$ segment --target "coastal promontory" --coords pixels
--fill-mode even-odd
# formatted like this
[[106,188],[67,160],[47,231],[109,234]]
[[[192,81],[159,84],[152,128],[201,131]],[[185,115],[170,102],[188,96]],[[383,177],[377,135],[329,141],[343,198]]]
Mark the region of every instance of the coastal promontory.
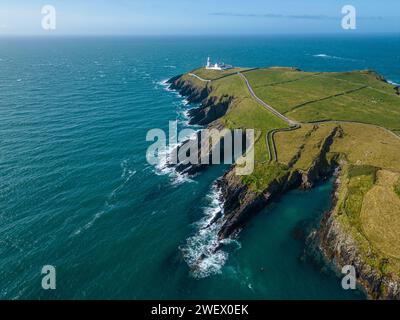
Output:
[[201,68],[173,78],[169,82],[171,88],[177,90],[191,102],[200,105],[190,111],[192,124],[230,129],[249,128],[256,130],[256,140],[254,144],[255,162],[253,174],[243,176],[234,175],[233,166],[218,182],[224,200],[224,213],[221,217],[220,240],[237,235],[250,219],[274,199],[294,188],[311,188],[320,181],[334,176],[335,184],[331,210],[322,217],[319,226],[307,237],[307,242],[323,255],[325,262],[340,270],[345,265],[355,266],[359,286],[372,298],[385,299],[400,299],[400,98],[398,88],[387,82],[376,72],[368,70],[348,72],[306,72],[293,68],[276,67],[272,68],[236,68],[220,71]]

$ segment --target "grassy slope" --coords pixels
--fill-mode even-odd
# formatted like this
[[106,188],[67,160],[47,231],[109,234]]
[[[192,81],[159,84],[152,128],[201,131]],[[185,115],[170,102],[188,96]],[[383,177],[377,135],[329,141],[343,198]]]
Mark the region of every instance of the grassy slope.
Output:
[[385,127],[392,130],[400,129],[400,97],[395,95],[383,94],[381,92],[368,88],[366,88],[355,92],[310,104],[289,112],[287,115],[300,121],[335,120],[341,120],[356,121],[373,124]]
[[380,170],[377,174],[377,181],[365,196],[362,206],[360,215],[362,224],[362,230],[371,243],[385,256],[393,258],[400,259],[400,239],[399,235],[400,225],[400,200],[393,190],[394,185],[400,177],[400,173],[384,170]]
[[262,99],[281,112],[286,114],[290,118],[303,122],[327,120],[338,120],[355,121],[379,125],[395,131],[400,131],[400,96],[396,94],[395,87],[385,82],[373,72],[367,71],[359,71],[343,73],[310,73],[289,69],[260,69],[245,72],[256,94]]
[[233,102],[229,111],[221,120],[224,125],[230,129],[239,128],[247,128],[256,130],[258,138],[255,144],[255,166],[254,171],[251,175],[243,177],[245,183],[247,183],[253,190],[262,191],[275,179],[280,177],[284,172],[281,165],[269,162],[266,139],[268,132],[274,129],[287,127],[286,123],[274,115],[259,104],[251,97],[243,80],[237,75],[233,75],[229,77],[215,81],[212,85],[216,93],[221,94],[226,94],[233,91],[236,98]]
[[[251,98],[242,80],[236,74],[228,75],[227,70],[221,79],[217,73],[203,70],[194,71],[200,76],[207,79],[220,79],[210,82],[212,90],[211,95],[221,98],[233,95],[235,98],[229,111],[220,121],[228,128],[256,128],[260,134],[255,146],[256,156],[255,172],[251,175],[242,178],[253,190],[262,192],[274,179],[278,179],[291,170],[307,171],[313,163],[320,150],[322,143],[335,127],[340,127],[341,134],[336,137],[327,157],[340,156],[342,167],[338,201],[333,213],[346,231],[350,233],[359,245],[366,261],[377,270],[383,273],[394,272],[400,275],[400,261],[397,257],[400,253],[399,221],[400,203],[400,140],[381,128],[364,124],[347,123],[303,124],[299,130],[277,133],[275,137],[279,162],[269,162],[265,137],[266,133],[275,128],[284,128],[286,124],[259,105]],[[396,93],[393,86],[381,80],[376,74],[371,72],[319,73],[303,72],[290,68],[247,70],[245,74],[259,97],[288,116],[301,121],[340,120],[356,121],[380,125],[400,134],[400,98]],[[193,82],[203,86],[207,84],[192,78]]]
[[223,77],[217,77],[222,74],[217,71],[207,70],[203,69],[193,71],[196,75],[200,76],[204,79],[217,79],[208,84],[188,75],[184,75],[184,79],[192,82],[197,86],[210,86],[211,90],[210,96],[215,97],[220,101],[230,96],[234,98],[226,115],[219,120],[224,126],[230,129],[240,128],[245,129],[255,129],[256,133],[255,154],[255,169],[252,174],[243,178],[246,183],[253,189],[261,192],[269,183],[284,173],[281,165],[269,162],[269,156],[266,141],[267,134],[274,129],[282,128],[286,128],[288,125],[255,101],[251,96],[243,80],[235,73],[239,70],[227,70],[222,72]]
[[191,72],[193,73],[204,79],[209,80],[213,80],[225,77],[236,73],[240,71],[242,72],[250,69],[245,68],[235,68],[221,71],[215,70],[208,70],[204,68],[200,68],[193,71]]
[[317,125],[303,125],[301,129],[290,132],[281,132],[276,135],[276,142],[278,146],[278,155],[281,162],[288,164],[297,153],[298,159],[293,167],[303,170],[312,162],[315,151],[326,136],[336,126],[340,126],[342,133],[336,137],[329,153],[340,155],[342,170],[340,177],[341,183],[338,192],[338,202],[333,212],[346,232],[352,235],[361,250],[364,259],[370,265],[384,273],[394,272],[400,275],[400,239],[399,235],[400,225],[400,197],[395,194],[396,185],[400,183],[400,140],[381,128],[360,124],[349,124],[328,123]]

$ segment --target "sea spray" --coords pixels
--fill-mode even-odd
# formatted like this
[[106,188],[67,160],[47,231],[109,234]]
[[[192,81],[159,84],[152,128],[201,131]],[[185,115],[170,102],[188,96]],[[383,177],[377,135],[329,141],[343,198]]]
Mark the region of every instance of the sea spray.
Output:
[[220,273],[222,268],[228,259],[228,252],[218,248],[220,248],[222,244],[229,244],[236,240],[226,239],[221,242],[218,239],[218,234],[223,222],[224,210],[223,206],[222,193],[217,184],[214,184],[210,192],[207,196],[209,204],[208,206],[204,208],[204,217],[194,225],[196,229],[195,234],[187,239],[185,246],[181,248],[184,258],[190,269],[191,275],[195,278],[205,278],[211,275]]
[[[165,148],[160,151],[159,156],[160,161],[155,167],[154,174],[161,175],[168,175],[171,179],[171,184],[178,185],[187,182],[194,182],[194,180],[190,179],[189,175],[184,173],[178,172],[175,167],[170,165],[170,162],[173,152],[183,143],[179,142],[170,144]],[[197,128],[200,126],[189,125],[189,115],[188,111],[189,101],[181,95],[180,95],[178,91],[170,88],[168,81],[168,78],[164,80],[160,81],[157,84],[161,86],[165,91],[173,93],[181,98],[181,100],[177,107],[178,123],[186,127]],[[197,134],[197,132],[191,136],[186,137],[185,141],[195,138]]]

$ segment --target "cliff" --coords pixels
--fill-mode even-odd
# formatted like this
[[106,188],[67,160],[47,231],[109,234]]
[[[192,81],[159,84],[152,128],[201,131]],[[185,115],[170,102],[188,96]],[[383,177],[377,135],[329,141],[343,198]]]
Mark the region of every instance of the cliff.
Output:
[[189,123],[193,125],[208,125],[212,122],[224,116],[227,111],[229,106],[233,99],[233,96],[226,96],[222,97],[210,96],[212,89],[210,85],[206,84],[196,85],[192,82],[184,79],[181,75],[173,78],[168,81],[171,89],[176,90],[183,96],[185,96],[190,103],[200,103],[199,107],[189,110],[189,116],[190,118]]
[[226,173],[219,182],[220,187],[224,196],[225,222],[219,234],[220,239],[226,238],[242,227],[252,216],[261,210],[272,200],[295,188],[310,188],[317,182],[331,175],[337,165],[335,161],[328,161],[327,156],[334,139],[338,132],[338,128],[336,126],[325,140],[320,149],[318,154],[309,169],[305,171],[290,167],[283,169],[281,173],[277,176],[262,190],[254,190],[245,183],[242,177],[235,176],[232,170]]
[[[340,221],[340,214],[337,214],[339,205],[338,192],[341,186],[341,181],[344,178],[343,173],[337,177],[335,184],[335,189],[332,195],[333,201],[332,209],[323,216],[318,229],[311,233],[307,240],[312,250],[321,252],[326,263],[332,266],[335,272],[340,274],[339,266],[352,265],[356,271],[357,283],[370,299],[395,300],[400,299],[400,279],[396,274],[383,272],[382,267],[378,268],[367,262],[368,258],[365,257],[365,252],[360,251],[360,246],[355,239],[351,232],[346,231],[343,225]],[[375,259],[375,253],[371,250],[366,254]]]
[[[335,162],[329,162],[326,157],[335,136],[338,134],[339,128],[335,127],[325,139],[322,143],[318,153],[308,170],[299,170],[289,167],[284,169],[261,190],[255,190],[249,186],[241,176],[236,176],[234,172],[233,167],[217,182],[222,192],[224,203],[224,222],[219,234],[220,240],[227,238],[241,229],[251,218],[255,214],[261,210],[272,200],[290,190],[298,187],[309,188],[318,181],[332,173],[335,167]],[[235,96],[218,98],[209,95],[212,90],[208,84],[201,86],[197,86],[191,81],[186,80],[181,76],[170,79],[170,88],[178,91],[181,95],[185,95],[190,102],[197,103],[201,103],[199,107],[191,110],[191,123],[196,124],[207,124],[211,127],[219,127],[221,130],[221,124],[214,122],[223,116],[229,108]],[[193,174],[205,169],[209,165],[178,165],[177,170],[187,173]],[[198,139],[194,139],[193,143],[198,143]],[[207,115],[213,115],[208,118]]]
[[[311,188],[316,182],[331,176],[337,168],[342,175],[336,182],[336,189],[340,188],[342,181],[350,176],[343,168],[352,165],[362,171],[364,163],[374,166],[378,170],[383,167],[398,172],[398,141],[384,129],[363,124],[330,121],[325,123],[303,124],[296,130],[272,129],[260,130],[265,135],[272,130],[276,132],[272,138],[272,143],[279,154],[280,160],[257,161],[254,174],[245,177],[235,175],[234,166],[217,181],[224,201],[224,213],[209,224],[219,222],[222,226],[218,233],[220,244],[215,250],[221,247],[222,240],[236,235],[250,219],[272,201],[293,188]],[[323,217],[319,229],[312,233],[307,240],[318,252],[323,254],[327,264],[333,265],[339,269],[345,265],[352,265],[356,268],[358,284],[364,289],[370,298],[383,299],[400,299],[400,280],[396,268],[386,268],[386,264],[396,266],[396,262],[367,248],[362,247],[358,241],[361,236],[368,244],[368,240],[361,231],[351,232],[345,228],[340,217],[349,213],[343,212],[344,201],[354,201],[353,196],[358,197],[357,189],[347,190],[343,199],[339,203],[336,192],[332,210]],[[190,109],[191,123],[221,129],[226,127],[226,117],[233,110],[238,110],[237,101],[248,101],[246,96],[239,96],[240,92],[230,89],[222,92],[216,91],[211,82],[201,82],[184,75],[170,79],[170,87],[185,95],[189,102],[200,104],[198,108]],[[177,170],[190,174],[204,170],[209,165],[178,165]],[[349,209],[356,207],[357,215],[351,223],[360,224],[360,207],[356,200]],[[382,136],[386,137],[385,144],[378,139]],[[362,172],[356,180],[366,176]],[[257,117],[252,117],[251,121],[257,121]],[[359,186],[360,190],[364,190],[365,186]],[[366,153],[369,158],[364,160]]]

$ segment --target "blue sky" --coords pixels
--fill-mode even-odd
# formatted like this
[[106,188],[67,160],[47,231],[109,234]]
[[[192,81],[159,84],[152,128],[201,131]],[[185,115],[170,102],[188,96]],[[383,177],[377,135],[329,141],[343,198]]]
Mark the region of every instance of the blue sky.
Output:
[[49,33],[41,29],[41,7],[47,4],[55,6],[57,15],[57,29],[51,33],[62,35],[69,34],[79,35],[92,34],[120,34],[143,35],[180,34],[205,34],[209,35],[228,34],[330,33],[346,32],[341,27],[341,8],[348,3],[357,9],[357,30],[352,32],[364,33],[377,32],[400,32],[400,0],[349,0],[345,1],[333,0],[223,0],[216,1],[206,0],[63,0],[0,0],[0,34],[44,34]]

